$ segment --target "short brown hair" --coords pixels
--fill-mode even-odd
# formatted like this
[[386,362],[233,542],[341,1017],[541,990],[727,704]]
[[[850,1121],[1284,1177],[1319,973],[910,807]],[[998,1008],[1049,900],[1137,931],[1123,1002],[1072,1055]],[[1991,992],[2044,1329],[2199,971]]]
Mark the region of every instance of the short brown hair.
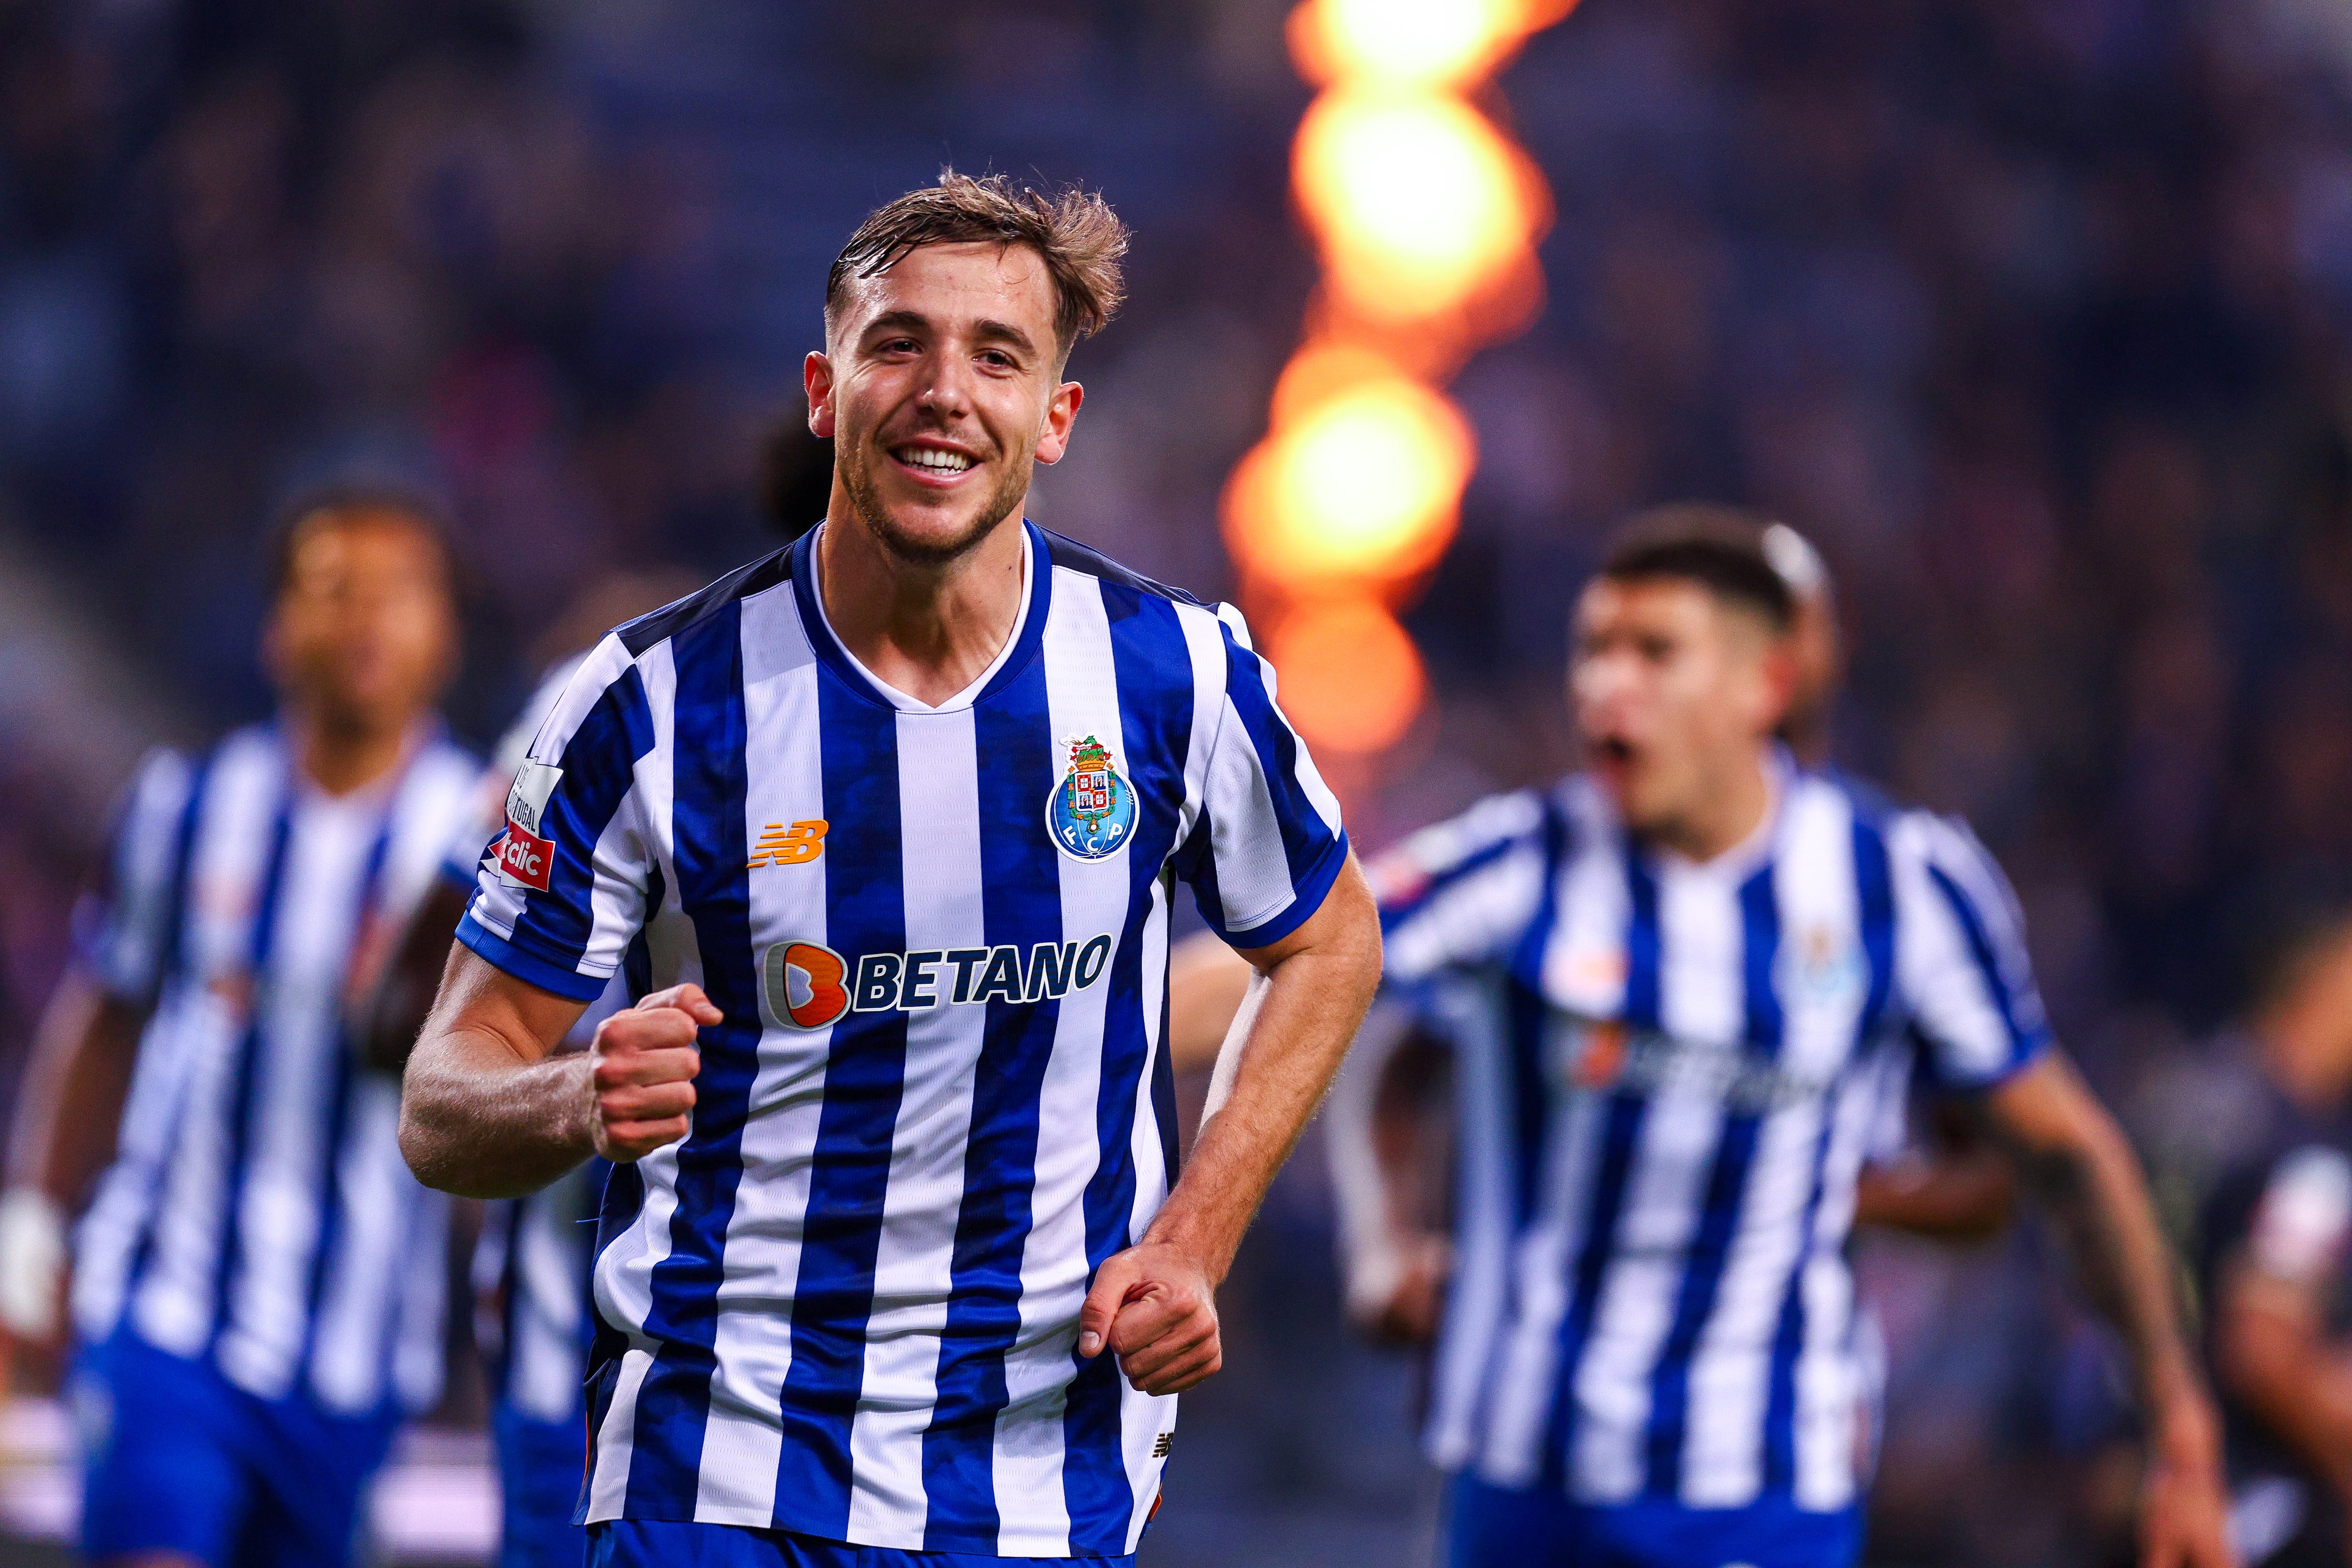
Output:
[[1675,579],[1697,584],[1721,600],[1759,614],[1777,634],[1788,632],[1795,617],[1794,599],[1787,580],[1773,565],[1762,542],[1770,520],[1730,507],[1704,503],[1677,503],[1654,508],[1635,515],[1623,525],[1605,554],[1599,575],[1612,582]]
[[425,490],[395,484],[362,480],[330,482],[299,490],[279,508],[268,542],[266,567],[270,598],[281,598],[292,584],[296,560],[302,545],[314,534],[358,517],[388,515],[403,519],[429,542],[437,553],[454,593],[458,574],[452,530],[446,509]]
[[1129,245],[1129,230],[1099,195],[1067,186],[1050,195],[995,174],[976,177],[958,173],[943,167],[936,185],[910,192],[869,214],[833,263],[826,280],[825,316],[830,330],[852,281],[881,274],[909,251],[927,245],[980,242],[1028,247],[1043,258],[1055,286],[1056,300],[1055,329],[1058,351],[1065,359],[1078,339],[1100,330],[1115,315],[1124,298],[1121,262]]

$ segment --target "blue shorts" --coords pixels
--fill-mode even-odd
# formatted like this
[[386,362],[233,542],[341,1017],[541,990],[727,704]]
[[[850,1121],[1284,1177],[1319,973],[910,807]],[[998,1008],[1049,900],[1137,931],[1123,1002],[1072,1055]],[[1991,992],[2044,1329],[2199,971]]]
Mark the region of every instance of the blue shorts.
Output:
[[1858,1508],[1826,1514],[1801,1510],[1787,1497],[1767,1497],[1740,1509],[1694,1509],[1664,1497],[1611,1506],[1582,1505],[1552,1489],[1507,1490],[1462,1474],[1448,1488],[1447,1568],[1851,1568],[1859,1556],[1862,1530]]
[[491,1423],[500,1483],[503,1519],[498,1568],[581,1568],[586,1548],[585,1533],[575,1521],[586,1460],[585,1415],[562,1423],[529,1418],[502,1400],[492,1407]]
[[76,1372],[76,1402],[86,1416],[83,1552],[92,1560],[167,1551],[220,1568],[345,1568],[353,1559],[365,1487],[385,1458],[399,1421],[394,1412],[356,1418],[330,1414],[302,1393],[266,1401],[232,1384],[208,1363],[178,1358],[121,1331],[107,1343],[84,1351]]
[[1136,1557],[1013,1559],[977,1554],[908,1551],[844,1544],[783,1531],[688,1522],[620,1521],[588,1525],[587,1568],[980,1568],[1013,1561],[1057,1563],[1068,1568],[1134,1568]]

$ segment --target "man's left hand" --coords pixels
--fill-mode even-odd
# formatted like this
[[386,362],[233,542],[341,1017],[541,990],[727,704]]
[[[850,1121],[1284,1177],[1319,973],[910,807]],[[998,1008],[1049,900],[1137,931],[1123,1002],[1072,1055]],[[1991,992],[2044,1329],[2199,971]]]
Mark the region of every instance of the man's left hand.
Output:
[[2163,1443],[2152,1450],[2140,1500],[2140,1568],[2236,1568],[2236,1557],[2228,1536],[2229,1502],[2210,1443],[2195,1443],[2168,1455]]
[[1100,1268],[1081,1310],[1077,1350],[1089,1359],[1109,1348],[1134,1388],[1150,1394],[1177,1394],[1190,1389],[1218,1371],[1222,1364],[1221,1337],[1212,1283],[1204,1268],[1188,1254],[1168,1244],[1147,1242],[1111,1257]]

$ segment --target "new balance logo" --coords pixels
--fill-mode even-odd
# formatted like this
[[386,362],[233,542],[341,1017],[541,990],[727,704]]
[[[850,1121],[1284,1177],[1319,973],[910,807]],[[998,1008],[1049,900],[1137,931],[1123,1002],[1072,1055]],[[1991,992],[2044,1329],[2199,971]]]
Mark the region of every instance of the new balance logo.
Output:
[[1152,1458],[1164,1458],[1168,1457],[1172,1447],[1173,1431],[1160,1433],[1155,1439],[1151,1451]]
[[746,868],[757,868],[766,865],[782,866],[802,864],[818,858],[830,824],[825,819],[810,819],[786,824],[769,823],[755,845]]

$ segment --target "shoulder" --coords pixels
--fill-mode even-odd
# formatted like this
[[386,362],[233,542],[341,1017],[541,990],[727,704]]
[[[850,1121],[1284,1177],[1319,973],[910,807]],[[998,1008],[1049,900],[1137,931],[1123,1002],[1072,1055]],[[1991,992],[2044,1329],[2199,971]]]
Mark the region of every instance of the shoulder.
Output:
[[620,626],[582,666],[583,673],[596,663],[605,646],[617,644],[633,661],[661,643],[674,638],[732,604],[791,580],[796,551],[788,545],[732,571],[704,588]]
[[1514,851],[1539,847],[1548,832],[1557,836],[1564,826],[1564,812],[1555,798],[1540,791],[1523,790],[1485,797],[1455,816],[1419,829],[1373,858],[1368,871],[1376,897],[1384,907],[1394,908],[1418,903],[1444,885],[1510,858]]
[[1131,595],[1155,598],[1198,610],[1206,610],[1199,599],[1183,590],[1143,576],[1095,550],[1043,527],[1036,528],[1053,569],[1093,578],[1108,587]]

